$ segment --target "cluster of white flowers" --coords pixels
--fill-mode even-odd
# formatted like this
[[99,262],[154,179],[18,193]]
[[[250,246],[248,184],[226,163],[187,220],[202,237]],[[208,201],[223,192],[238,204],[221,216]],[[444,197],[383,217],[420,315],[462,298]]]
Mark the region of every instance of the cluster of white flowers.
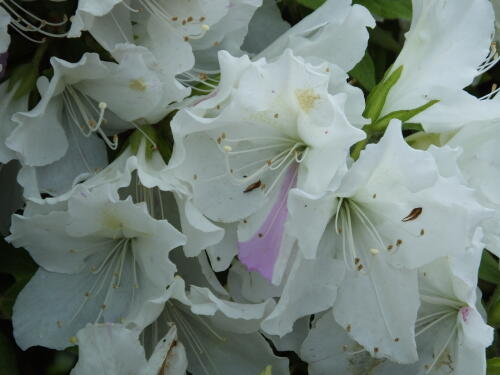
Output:
[[[500,102],[495,92],[478,99],[463,89],[496,63],[494,8],[489,0],[413,0],[413,15],[402,51],[382,80],[365,99],[363,91],[348,82],[348,73],[364,56],[374,19],[368,10],[347,0],[330,0],[293,27],[283,21],[275,0],[80,0],[66,37],[75,38],[88,31],[110,56],[105,62],[95,53],[85,53],[77,63],[51,58],[52,76],[37,79],[40,100],[33,105],[27,96],[16,97],[8,79],[0,85],[0,163],[19,160],[18,182],[23,189],[24,211],[12,216],[8,241],[28,251],[40,268],[18,296],[13,312],[14,337],[22,350],[37,345],[60,350],[78,344],[80,357],[72,375],[129,374],[257,375],[270,364],[274,375],[289,374],[288,360],[272,350],[293,351],[308,364],[310,375],[486,374],[485,348],[492,342],[493,329],[487,326],[477,287],[478,267],[484,247],[500,256]],[[0,2],[0,54],[9,47],[8,26],[29,36],[32,31],[49,34],[45,20],[36,25],[23,20],[20,5],[13,0]],[[122,150],[111,163],[108,159],[109,150]],[[408,136],[407,128],[420,129]]]

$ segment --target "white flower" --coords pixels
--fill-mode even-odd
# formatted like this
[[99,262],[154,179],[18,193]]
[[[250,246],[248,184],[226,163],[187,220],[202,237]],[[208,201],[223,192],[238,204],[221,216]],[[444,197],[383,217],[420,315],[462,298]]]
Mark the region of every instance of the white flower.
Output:
[[440,257],[448,255],[461,255],[472,242],[474,232],[481,221],[488,217],[491,213],[478,203],[472,190],[461,184],[456,178],[443,176],[432,154],[410,148],[402,137],[400,124],[395,120],[389,125],[383,138],[377,145],[369,145],[345,177],[336,193],[342,201],[334,219],[334,229],[338,235],[337,241],[332,244],[339,258],[344,260],[348,271],[339,289],[333,312],[338,323],[349,331],[351,336],[377,357],[386,356],[398,362],[407,363],[417,360],[412,329],[419,306],[416,269]]
[[[406,36],[406,41],[400,54],[392,66],[390,73],[403,66],[403,70],[400,78],[390,91],[380,115],[384,115],[397,110],[409,110],[425,104],[434,99],[440,100],[460,97],[461,89],[469,85],[478,74],[492,66],[495,61],[495,50],[490,54],[491,37],[494,31],[494,16],[491,4],[488,0],[459,0],[455,1],[439,0],[412,0],[413,10],[411,27]],[[437,111],[438,104],[423,112]]]
[[346,72],[352,69],[361,59],[364,55],[369,37],[366,27],[375,28],[375,21],[367,9],[359,5],[351,5],[352,0],[329,0],[278,38],[269,46],[260,53],[257,58],[264,57],[270,60],[278,58],[287,48],[291,49],[296,56],[301,56],[307,61],[326,61],[336,65]]
[[75,367],[71,372],[71,375],[93,375],[97,374],[118,375],[130,374],[145,375],[160,375],[167,374],[167,368],[169,375],[185,375],[187,367],[187,360],[183,344],[177,341],[177,330],[175,326],[171,326],[165,336],[160,339],[149,359],[147,361],[144,350],[139,341],[139,331],[130,329],[120,324],[109,324],[102,324],[88,325],[79,331],[76,338],[79,346],[79,359]]
[[[204,217],[192,203],[192,194],[187,185],[177,179],[167,167],[155,141],[161,141],[149,127],[142,127],[131,136],[135,147],[130,145],[108,166],[94,176],[79,184],[65,194],[52,198],[47,198],[43,200],[31,199],[40,204],[54,204],[66,200],[79,191],[82,187],[90,191],[105,187],[120,194],[121,199],[131,197],[135,203],[145,202],[151,216],[161,220],[166,219],[178,226],[186,236],[186,242],[183,248],[187,256],[198,256],[202,250],[207,249],[213,264],[218,264],[222,261],[226,266],[218,271],[226,269],[233,257],[224,256],[224,251],[211,251],[210,247],[220,242],[224,236],[224,229]],[[221,256],[225,259],[214,259]]]
[[312,375],[324,375],[332,373],[350,374],[369,373],[375,375],[398,375],[404,373],[419,375],[430,374],[451,374],[455,375],[484,374],[486,368],[485,349],[492,341],[493,329],[485,324],[476,306],[476,292],[477,274],[483,245],[476,240],[482,233],[477,231],[473,245],[462,257],[456,258],[447,257],[439,259],[419,270],[420,290],[422,302],[415,328],[417,339],[419,360],[412,364],[402,365],[377,357],[371,357],[365,349],[350,337],[349,331],[344,329],[336,323],[331,313],[327,313],[316,319],[310,332],[303,344],[300,355],[302,359],[309,363],[309,370]]
[[148,119],[158,119],[158,110],[163,116],[168,103],[164,102],[164,87],[156,74],[150,70],[140,51],[132,52],[124,55],[119,64],[100,61],[96,54],[85,54],[78,63],[70,63],[53,57],[51,61],[55,74],[49,83],[45,77],[39,78],[38,85],[43,99],[30,111],[16,113],[12,120],[18,124],[7,138],[7,147],[16,152],[16,156],[25,167],[21,174],[20,179],[25,188],[25,196],[38,196],[42,192],[54,195],[67,191],[75,180],[81,179],[82,175],[89,176],[107,164],[107,157],[103,139],[112,149],[117,147],[116,133],[138,126],[133,122]]
[[[199,267],[193,259],[188,259],[178,262],[180,275],[168,291],[169,295],[166,300],[162,314],[151,326],[146,329],[143,335],[146,347],[154,347],[157,337],[167,330],[169,325],[173,323],[178,327],[179,340],[185,345],[189,364],[187,369],[194,374],[231,374],[254,375],[268,365],[272,365],[274,373],[281,375],[288,374],[288,360],[274,355],[270,347],[263,337],[257,332],[260,320],[264,317],[273,306],[272,300],[257,304],[246,304],[229,301],[226,296],[218,292],[212,292],[208,287],[208,282],[204,280]],[[189,290],[185,291],[184,277],[191,285]]]
[[129,199],[122,201],[116,199],[116,194],[105,186],[91,191],[80,190],[67,201],[52,205],[28,205],[24,216],[14,216],[9,239],[14,245],[26,248],[41,267],[19,295],[14,308],[13,321],[16,340],[21,348],[37,345],[61,349],[71,344],[70,340],[87,322],[119,322],[123,320],[142,320],[147,324],[156,318],[160,311],[149,302],[163,296],[166,288],[173,280],[176,267],[168,258],[170,250],[185,243],[185,237],[165,220],[155,220],[149,215],[145,204],[135,204]]
[[[316,66],[308,64],[288,51],[276,62],[268,63],[263,59],[253,63],[246,57],[234,58],[225,53],[220,53],[221,82],[216,92],[176,115],[172,123],[175,145],[170,165],[180,177],[193,186],[193,203],[209,218],[218,222],[240,222],[238,237],[240,248],[239,256],[249,268],[258,270],[275,283],[279,283],[294,241],[284,230],[288,214],[286,201],[290,191],[296,186],[306,193],[296,192],[296,201],[313,200],[325,192],[330,185],[338,182],[338,176],[345,170],[349,146],[363,138],[363,133],[351,125],[343,110],[355,108],[351,103],[360,100],[356,90],[353,96],[343,74],[325,64]],[[298,205],[293,214],[300,218],[300,210],[308,205]],[[314,256],[315,248],[304,250],[309,258]],[[332,80],[337,91],[329,93]],[[317,245],[323,228],[318,227]],[[324,214],[316,219],[321,223]],[[360,114],[352,117],[359,121]]]
[[[240,48],[248,31],[248,25],[256,9],[262,5],[262,0],[199,0],[188,2],[180,0],[165,0],[155,1],[151,0],[117,1],[105,2],[105,6],[98,5],[93,1],[79,1],[79,7],[74,18],[70,36],[79,36],[82,30],[88,30],[102,46],[113,53],[116,46],[121,43],[130,43],[148,47],[163,68],[175,75],[189,71],[193,66],[196,56],[196,68],[206,71],[218,71],[217,52],[223,49],[238,56],[242,53]],[[187,81],[193,80],[191,72],[182,77]],[[170,58],[174,50],[176,55],[175,59]],[[199,80],[196,75],[194,71],[194,80]]]

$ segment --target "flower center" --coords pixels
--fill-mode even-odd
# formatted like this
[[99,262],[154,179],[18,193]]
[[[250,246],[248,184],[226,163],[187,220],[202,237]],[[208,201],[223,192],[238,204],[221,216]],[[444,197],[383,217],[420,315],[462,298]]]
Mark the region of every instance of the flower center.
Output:
[[301,108],[306,113],[313,109],[316,101],[320,99],[320,95],[316,94],[314,90],[311,88],[307,88],[309,89],[296,89],[295,92],[296,97]]
[[[216,141],[220,150],[224,153],[226,164],[226,173],[228,173],[236,184],[244,186],[243,192],[250,192],[253,186],[264,189],[267,196],[273,190],[289,167],[294,163],[300,164],[306,156],[308,148],[303,142],[287,137],[271,136],[236,138],[227,138],[225,133],[222,133]],[[262,183],[265,179],[269,184]]]

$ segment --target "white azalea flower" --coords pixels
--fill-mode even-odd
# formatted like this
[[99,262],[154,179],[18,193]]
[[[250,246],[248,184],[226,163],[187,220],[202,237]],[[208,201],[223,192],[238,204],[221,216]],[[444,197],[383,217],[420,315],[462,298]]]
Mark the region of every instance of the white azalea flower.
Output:
[[67,191],[76,179],[93,174],[108,163],[103,139],[112,149],[117,146],[114,134],[138,126],[133,122],[158,117],[154,113],[158,111],[164,114],[165,109],[157,109],[161,106],[165,107],[163,85],[155,74],[149,69],[143,55],[139,53],[128,53],[118,64],[100,61],[96,54],[85,54],[78,63],[70,63],[55,58],[51,60],[54,71],[54,76],[49,83],[43,76],[38,83],[42,99],[31,111],[15,113],[12,120],[19,125],[7,137],[7,145],[26,168],[21,173],[20,179],[26,190],[25,196],[37,196],[42,192],[54,195]]
[[[333,311],[336,321],[373,355],[379,357],[386,356],[398,362],[407,363],[417,360],[412,329],[419,305],[416,269],[442,256],[462,254],[471,243],[475,229],[490,213],[477,202],[473,191],[453,178],[443,177],[432,155],[426,152],[411,149],[403,140],[399,123],[395,120],[389,126],[382,140],[376,145],[369,145],[345,177],[336,193],[342,199],[334,220],[334,229],[338,235],[337,241],[333,242],[338,257],[344,260],[348,271],[339,289]],[[404,305],[399,303],[399,299],[405,299]]]
[[[108,166],[91,178],[76,186],[65,194],[52,198],[47,198],[43,200],[32,200],[38,203],[54,204],[68,199],[83,187],[89,191],[105,187],[119,193],[122,199],[131,197],[135,203],[145,202],[151,216],[159,220],[167,219],[182,230],[186,237],[186,242],[183,247],[187,256],[198,256],[202,250],[206,249],[211,257],[212,264],[224,263],[229,264],[233,256],[225,256],[223,251],[211,250],[209,247],[218,243],[224,238],[224,229],[207,219],[192,203],[192,194],[187,185],[178,180],[168,168],[154,141],[148,134],[149,130],[143,126],[132,137],[137,143],[136,150],[130,145]],[[137,142],[137,135],[141,137]],[[218,271],[225,270],[226,266]]]
[[415,328],[418,346],[419,360],[413,364],[401,365],[382,358],[374,358],[359,344],[350,337],[349,333],[336,323],[331,313],[327,313],[316,319],[301,349],[301,358],[309,363],[309,370],[312,375],[324,375],[334,373],[348,374],[369,373],[375,375],[398,375],[402,373],[409,373],[417,375],[432,374],[447,374],[460,375],[484,373],[486,367],[484,349],[491,343],[493,330],[485,324],[476,307],[476,292],[477,274],[483,245],[475,239],[472,247],[460,258],[441,258],[419,269],[420,290],[422,303]]
[[[344,107],[352,107],[347,102],[360,100],[358,95],[350,95],[346,83],[338,85],[340,93],[329,93],[330,81],[338,82],[338,70],[332,70],[327,64],[313,66],[294,56],[288,51],[275,63],[268,63],[263,59],[252,63],[247,57],[235,58],[225,53],[219,54],[222,70],[220,86],[214,94],[201,100],[193,106],[178,113],[172,122],[175,145],[170,165],[180,177],[193,186],[193,203],[209,218],[218,222],[233,222],[241,220],[238,232],[240,259],[251,269],[256,269],[273,282],[279,283],[295,238],[284,232],[287,210],[286,201],[295,186],[306,193],[295,192],[296,200],[305,204],[296,203],[293,215],[300,217],[309,200],[313,201],[323,194],[345,169],[349,147],[363,137],[363,132],[352,126],[344,113]],[[314,257],[315,248],[304,250],[307,258]],[[321,224],[317,228],[316,248],[322,231]],[[322,223],[324,215],[319,215],[317,221]]]
[[[268,365],[272,365],[274,374],[288,374],[288,360],[274,356],[269,345],[257,331],[259,327],[260,320],[272,309],[273,303],[269,301],[257,304],[246,304],[229,301],[226,296],[218,292],[212,292],[207,281],[203,277],[199,266],[193,258],[184,258],[180,260],[178,256],[174,259],[179,268],[180,275],[169,289],[163,311],[159,318],[149,327],[144,332],[143,339],[146,347],[154,347],[156,341],[173,322],[178,328],[179,340],[185,345],[189,364],[187,369],[194,374],[230,374],[235,373],[247,375],[254,375]],[[185,290],[185,280],[190,286],[189,291]]]
[[118,322],[124,320],[141,319],[148,324],[161,312],[148,302],[162,296],[166,288],[173,280],[176,267],[168,258],[169,251],[185,242],[185,237],[165,220],[155,220],[149,215],[145,204],[135,204],[129,199],[121,201],[106,187],[89,191],[82,189],[67,201],[52,206],[36,205],[27,208],[24,216],[14,216],[9,239],[14,245],[26,248],[41,267],[19,295],[14,308],[13,321],[16,340],[21,348],[39,345],[59,349],[67,347],[78,330],[90,322]]
[[264,57],[270,60],[277,58],[289,47],[296,56],[300,56],[307,60],[313,60],[327,61],[338,66],[346,72],[352,69],[361,59],[364,55],[369,37],[366,27],[375,28],[375,21],[367,9],[359,5],[351,5],[352,0],[327,0],[325,3],[286,32],[260,53],[257,58]]
[[[199,0],[188,2],[180,0],[172,1],[160,0],[108,1],[104,7],[88,0],[81,0],[69,36],[79,36],[82,30],[88,30],[102,46],[113,53],[116,46],[121,43],[131,43],[147,47],[156,58],[161,66],[174,76],[183,73],[182,79],[187,82],[200,80],[197,71],[218,71],[217,52],[223,49],[239,56],[242,52],[240,48],[248,31],[248,25],[256,9],[262,5],[262,0],[219,0],[213,1]],[[195,61],[195,56],[197,70],[189,73]],[[174,62],[171,58],[172,50],[177,54]]]
[[171,326],[166,335],[159,341],[148,361],[138,338],[140,331],[128,329],[121,324],[102,324],[88,325],[77,333],[77,340],[79,347],[79,359],[75,367],[71,372],[71,375],[92,375],[96,374],[119,375],[127,374],[148,375],[185,375],[187,367],[187,361],[184,347],[177,339],[177,330],[175,326]]
[[[403,70],[399,79],[390,91],[380,115],[384,115],[397,110],[409,110],[425,104],[434,99],[440,100],[462,96],[461,89],[469,85],[479,73],[486,70],[496,62],[494,49],[490,54],[491,39],[494,32],[494,15],[490,0],[460,0],[456,1],[438,0],[412,0],[413,10],[410,30],[405,34],[406,39],[402,50],[389,72],[393,72],[402,66]],[[432,111],[439,112],[437,104],[424,112]]]

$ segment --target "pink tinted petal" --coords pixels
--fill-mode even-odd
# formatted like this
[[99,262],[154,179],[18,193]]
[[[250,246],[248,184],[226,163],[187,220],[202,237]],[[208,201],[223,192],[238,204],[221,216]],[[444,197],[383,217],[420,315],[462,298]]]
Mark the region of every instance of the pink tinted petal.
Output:
[[471,310],[470,307],[464,307],[460,309],[460,312],[462,316],[463,321],[466,322],[469,316]]
[[273,270],[278,257],[284,231],[285,222],[288,216],[287,203],[286,205],[289,190],[296,184],[297,168],[295,165],[290,167],[286,174],[277,198],[266,219],[257,232],[250,240],[243,242],[238,242],[239,248],[239,260],[246,266],[249,271],[257,271],[267,280],[272,281]]

